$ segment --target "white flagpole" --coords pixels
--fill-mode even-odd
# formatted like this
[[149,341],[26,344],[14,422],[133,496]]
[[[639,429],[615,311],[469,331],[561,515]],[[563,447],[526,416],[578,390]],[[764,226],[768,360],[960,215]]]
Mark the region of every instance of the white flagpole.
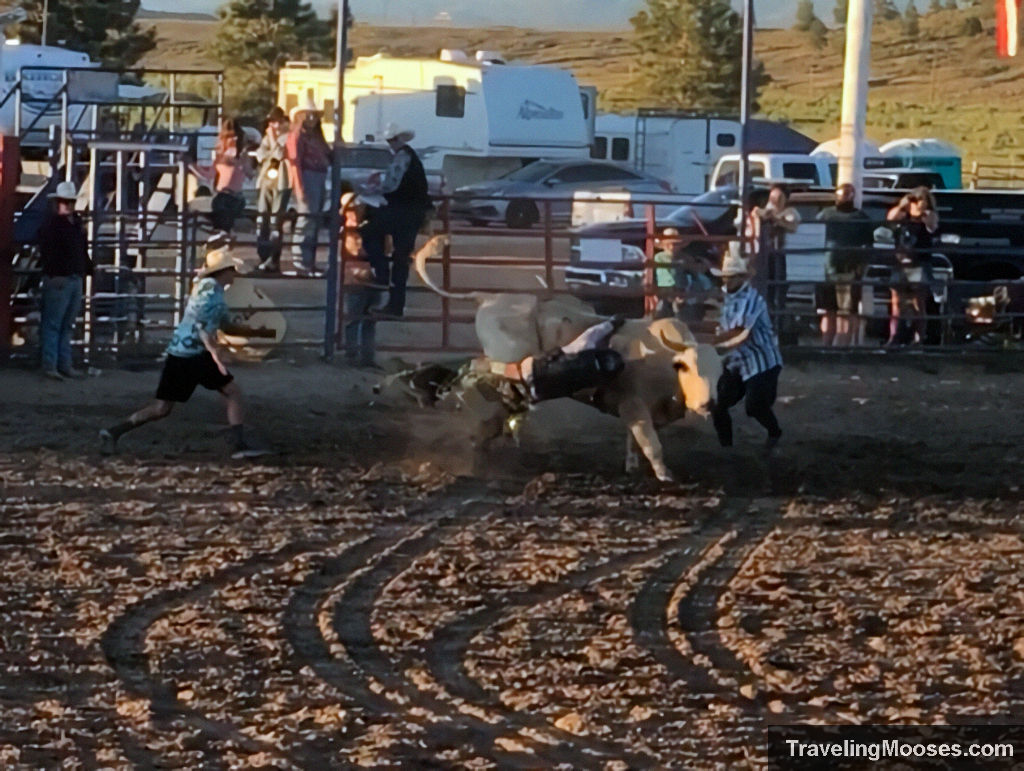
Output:
[[849,0],[846,34],[846,44],[838,169],[836,184],[850,183],[856,187],[856,205],[860,207],[862,198],[863,146],[865,138],[866,113],[870,70],[870,39],[872,19],[872,0]]

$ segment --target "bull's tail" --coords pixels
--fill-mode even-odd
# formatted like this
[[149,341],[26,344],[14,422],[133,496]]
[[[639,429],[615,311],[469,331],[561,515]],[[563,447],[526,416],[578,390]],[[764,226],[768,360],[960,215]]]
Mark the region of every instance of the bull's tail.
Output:
[[476,292],[462,293],[452,293],[437,286],[430,277],[426,269],[426,264],[429,259],[441,256],[445,247],[450,243],[449,237],[445,235],[439,235],[433,237],[421,248],[413,256],[415,268],[423,284],[439,295],[450,299],[473,300],[480,300],[485,293]]

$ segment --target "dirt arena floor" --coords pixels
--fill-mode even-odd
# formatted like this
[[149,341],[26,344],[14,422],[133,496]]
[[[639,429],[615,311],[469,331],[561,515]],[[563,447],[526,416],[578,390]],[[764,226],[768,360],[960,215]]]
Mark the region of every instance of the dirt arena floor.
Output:
[[248,398],[254,436],[274,452],[256,463],[228,461],[221,404],[203,392],[165,421],[125,436],[116,457],[100,456],[95,433],[150,398],[159,371],[106,371],[81,382],[53,383],[23,369],[0,369],[0,768],[739,768],[781,765],[766,746],[764,724],[939,724],[1024,722],[1024,509],[1021,490],[1024,428],[1019,359],[864,356],[791,362],[780,380],[781,446],[766,457],[761,430],[736,409],[737,447],[721,450],[708,423],[692,418],[661,432],[677,484],[623,475],[624,435],[616,421],[568,402],[545,403],[531,416],[518,447],[508,441],[474,453],[464,415],[417,407],[395,388],[374,395],[375,375],[313,361],[276,360],[233,368]]

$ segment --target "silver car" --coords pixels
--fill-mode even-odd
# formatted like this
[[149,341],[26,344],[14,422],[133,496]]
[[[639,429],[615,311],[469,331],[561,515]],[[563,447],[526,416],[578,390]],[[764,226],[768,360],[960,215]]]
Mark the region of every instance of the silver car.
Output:
[[562,224],[569,222],[573,196],[577,191],[610,190],[657,193],[672,192],[668,184],[653,177],[610,163],[591,161],[562,161],[538,160],[496,179],[457,188],[454,193],[451,205],[451,217],[467,220],[476,226],[503,221],[509,228],[528,228],[542,220],[545,202],[550,202],[552,220]]

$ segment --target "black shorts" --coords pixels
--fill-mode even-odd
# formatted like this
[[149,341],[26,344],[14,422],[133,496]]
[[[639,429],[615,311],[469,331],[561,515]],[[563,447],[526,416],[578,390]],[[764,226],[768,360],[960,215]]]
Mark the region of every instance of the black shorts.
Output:
[[163,369],[156,394],[156,399],[163,401],[186,402],[191,396],[196,386],[201,385],[206,389],[219,391],[232,381],[233,377],[230,373],[222,375],[208,350],[199,355],[188,357],[180,357],[168,354]]

